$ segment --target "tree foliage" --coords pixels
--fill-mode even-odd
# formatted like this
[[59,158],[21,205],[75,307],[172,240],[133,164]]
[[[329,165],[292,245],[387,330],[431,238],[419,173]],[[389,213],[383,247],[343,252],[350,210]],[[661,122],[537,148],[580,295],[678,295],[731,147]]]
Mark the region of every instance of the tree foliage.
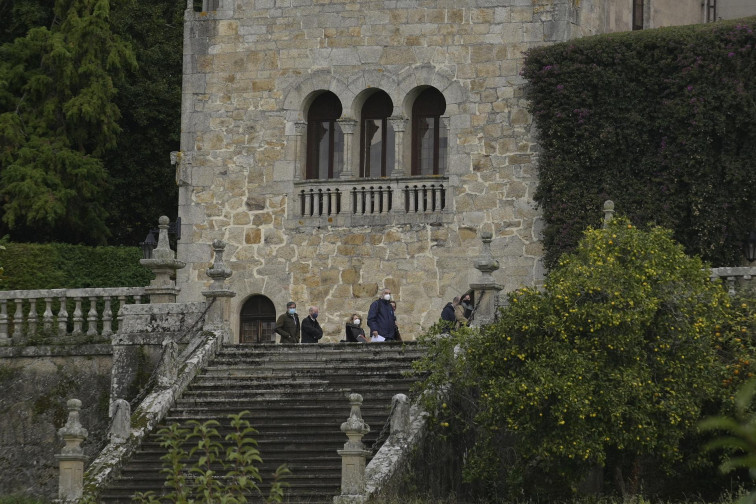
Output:
[[31,28],[26,35],[0,47],[0,195],[3,224],[17,236],[34,235],[36,239],[78,241],[101,243],[107,238],[104,205],[108,176],[101,159],[105,152],[116,145],[120,112],[113,100],[117,92],[116,84],[125,71],[137,67],[131,47],[110,30],[110,0],[57,0],[54,5],[52,26]]
[[[753,339],[756,334],[756,313],[750,304],[734,304],[721,285],[711,282],[700,259],[688,257],[669,231],[656,227],[642,232],[624,218],[617,218],[605,229],[588,229],[573,253],[564,255],[550,273],[543,290],[523,289],[512,293],[497,322],[481,331],[467,331],[429,342],[431,351],[420,367],[430,375],[420,387],[440,388],[449,381],[455,389],[471,391],[465,408],[474,411],[477,439],[468,456],[467,477],[484,481],[495,487],[504,480],[516,491],[535,481],[572,493],[591,470],[603,466],[608,477],[616,476],[626,491],[637,490],[638,478],[646,466],[670,469],[702,459],[687,449],[701,415],[723,408],[735,383],[752,372]],[[427,406],[448,425],[457,413],[440,408],[432,397]],[[517,454],[507,461],[506,449]]]
[[756,113],[756,20],[747,20],[596,36],[529,50],[522,74],[529,80],[526,90],[543,151],[539,158],[539,185],[534,198],[542,208],[547,225],[544,240],[547,264],[553,267],[562,251],[574,249],[585,226],[594,224],[602,201],[612,198],[636,222],[652,222],[674,230],[674,235],[690,254],[698,255],[715,265],[739,265],[743,259],[742,243],[756,220],[756,173],[752,161],[756,153],[756,125],[751,119]]

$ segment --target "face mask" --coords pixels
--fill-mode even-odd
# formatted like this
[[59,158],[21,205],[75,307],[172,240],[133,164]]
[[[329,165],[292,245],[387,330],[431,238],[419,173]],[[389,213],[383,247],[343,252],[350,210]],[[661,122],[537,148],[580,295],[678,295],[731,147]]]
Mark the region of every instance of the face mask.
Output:
[[288,313],[292,315],[295,314],[296,314],[296,309],[292,308],[291,307],[288,311]]
[[358,326],[359,325],[360,325],[361,320],[358,318],[353,320],[353,324]]
[[390,294],[387,294],[383,296],[383,299],[387,301],[390,301],[391,297]]
[[314,312],[316,313],[312,313],[311,317],[314,319],[316,319],[318,316],[318,312]]

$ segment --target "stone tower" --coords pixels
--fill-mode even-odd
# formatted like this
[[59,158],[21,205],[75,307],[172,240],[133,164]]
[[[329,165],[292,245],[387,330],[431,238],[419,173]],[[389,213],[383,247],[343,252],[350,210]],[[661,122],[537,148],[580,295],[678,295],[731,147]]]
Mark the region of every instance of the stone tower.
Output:
[[319,305],[326,341],[342,340],[346,318],[355,311],[365,316],[370,303],[384,286],[392,289],[402,334],[411,337],[437,321],[443,305],[479,279],[473,264],[481,251],[481,232],[492,233],[491,251],[500,264],[494,278],[506,291],[542,280],[541,218],[531,198],[536,186],[534,133],[523,95],[520,71],[527,48],[577,36],[589,3],[569,0],[384,0],[213,0],[203,12],[186,11],[181,151],[176,159],[182,234],[177,256],[188,265],[177,273],[181,301],[201,299],[212,240],[226,241],[225,262],[234,272],[229,286],[236,293],[231,310],[237,341],[269,341],[272,322],[290,299],[298,303],[300,315],[308,305]]

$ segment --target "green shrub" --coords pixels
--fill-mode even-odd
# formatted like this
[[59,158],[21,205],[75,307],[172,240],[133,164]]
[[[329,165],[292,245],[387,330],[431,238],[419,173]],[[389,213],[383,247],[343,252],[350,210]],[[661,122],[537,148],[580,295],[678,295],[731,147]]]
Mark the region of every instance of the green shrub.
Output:
[[546,224],[544,242],[547,265],[554,267],[560,254],[575,247],[585,226],[597,225],[602,203],[611,198],[634,222],[651,222],[674,230],[674,236],[690,254],[698,255],[716,266],[740,264],[743,260],[742,243],[756,220],[756,170],[752,161],[756,156],[756,71],[756,17],[738,21],[596,36],[529,50],[523,70],[531,111],[539,131],[539,185],[534,198],[542,208]]
[[[263,481],[257,466],[262,461],[256,440],[252,437],[256,432],[244,417],[250,412],[245,411],[238,414],[229,416],[232,432],[224,437],[229,444],[224,450],[218,430],[219,422],[212,420],[204,422],[191,421],[186,424],[189,428],[174,424],[160,430],[161,445],[169,449],[168,453],[162,457],[164,467],[162,471],[166,476],[166,485],[171,491],[165,496],[155,496],[153,492],[141,493],[135,496],[134,502],[146,504],[170,503],[175,504],[227,503],[231,504],[244,503],[260,494],[258,484]],[[284,496],[285,478],[290,472],[284,463],[275,471],[274,480],[265,503],[270,504],[283,502]],[[185,449],[186,444],[191,444],[191,448]]]
[[[669,231],[656,227],[644,232],[624,218],[615,218],[606,229],[588,229],[574,252],[563,256],[550,274],[542,291],[526,288],[510,294],[508,307],[500,312],[499,320],[483,330],[465,330],[444,338],[425,337],[431,350],[418,369],[429,374],[419,388],[441,388],[447,382],[467,397],[439,405],[437,399],[426,396],[428,411],[434,411],[438,431],[453,429],[458,422],[476,426],[476,439],[466,455],[466,479],[487,484],[486,492],[534,496],[530,491],[551,492],[548,498],[560,498],[575,493],[589,474],[602,474],[627,495],[640,492],[649,469],[692,472],[706,466],[695,437],[696,423],[703,415],[729,408],[733,387],[752,372],[756,312],[750,303],[733,303],[722,286],[710,281],[701,259],[688,257]],[[651,478],[660,480],[661,470]]]
[[65,288],[106,287],[126,287],[147,285],[153,276],[151,272],[140,264],[141,250],[137,247],[93,247],[57,243],[46,244],[4,243],[5,249],[0,250],[0,262],[4,268],[4,272],[0,279],[0,290],[19,290]]

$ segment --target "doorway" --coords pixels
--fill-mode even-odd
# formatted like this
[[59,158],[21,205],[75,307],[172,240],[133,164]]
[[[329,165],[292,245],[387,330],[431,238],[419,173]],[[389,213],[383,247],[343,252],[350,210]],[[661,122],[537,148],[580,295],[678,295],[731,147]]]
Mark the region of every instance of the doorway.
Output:
[[253,295],[243,305],[240,316],[240,329],[239,333],[240,337],[239,342],[243,344],[275,343],[275,335],[274,331],[276,320],[276,313],[274,305],[270,299],[262,295]]

